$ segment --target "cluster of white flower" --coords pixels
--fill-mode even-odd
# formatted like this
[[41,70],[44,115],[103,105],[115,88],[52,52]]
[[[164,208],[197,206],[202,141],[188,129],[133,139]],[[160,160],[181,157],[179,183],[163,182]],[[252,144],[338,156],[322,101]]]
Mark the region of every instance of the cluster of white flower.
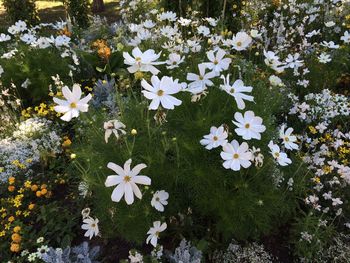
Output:
[[302,104],[297,97],[291,94],[289,96],[293,102],[293,106],[288,113],[291,115],[297,115],[299,119],[308,123],[309,123],[315,120],[320,120],[320,124],[324,122],[326,123],[330,120],[338,116],[350,116],[350,104],[349,100],[346,96],[339,94],[333,94],[329,89],[325,89],[320,93],[310,93],[304,97]]
[[31,118],[18,124],[12,136],[1,140],[0,143],[0,181],[4,181],[8,179],[8,177],[13,176],[21,172],[25,172],[29,177],[31,174],[31,167],[39,162],[43,154],[48,154],[53,156],[59,154],[62,150],[60,143],[60,138],[58,133],[58,129],[50,120],[39,118]]

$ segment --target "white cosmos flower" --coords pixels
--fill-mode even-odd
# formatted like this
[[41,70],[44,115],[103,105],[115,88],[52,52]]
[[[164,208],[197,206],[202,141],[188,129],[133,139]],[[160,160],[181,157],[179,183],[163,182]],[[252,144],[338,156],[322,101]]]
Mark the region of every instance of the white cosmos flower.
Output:
[[167,67],[166,65],[167,69],[171,69],[176,68],[182,63],[184,62],[184,57],[182,57],[178,54],[176,53],[173,53],[169,54],[168,60],[166,61]]
[[292,163],[291,159],[289,159],[286,153],[282,152],[281,153],[280,147],[276,144],[274,144],[271,140],[268,145],[269,149],[270,147],[271,152],[270,152],[275,159],[278,163],[278,164],[282,166],[286,166]]
[[330,55],[326,53],[321,53],[318,58],[318,61],[321,63],[325,64],[331,61],[332,60]]
[[105,186],[109,187],[117,185],[117,186],[113,191],[111,197],[113,202],[119,202],[124,195],[125,202],[129,205],[134,202],[134,193],[137,198],[142,199],[142,194],[140,190],[136,184],[149,185],[151,184],[151,179],[148,177],[143,175],[139,175],[139,172],[143,169],[147,167],[144,163],[136,165],[133,169],[130,168],[132,160],[130,159],[125,162],[124,167],[123,168],[116,164],[111,162],[108,163],[107,167],[117,173],[117,175],[112,175],[108,176],[105,182]]
[[241,167],[247,168],[251,166],[252,154],[249,150],[249,145],[245,142],[243,142],[240,146],[238,142],[239,141],[234,140],[230,143],[227,143],[223,146],[223,150],[220,155],[224,161],[223,166],[227,169],[231,169],[235,171],[239,171]]
[[96,219],[90,217],[86,218],[83,221],[84,224],[80,227],[84,230],[86,230],[86,231],[84,235],[85,237],[89,237],[90,239],[94,236],[97,236],[99,233],[99,229],[98,225],[99,221],[96,217]]
[[0,42],[3,42],[11,40],[11,36],[3,33],[1,33],[0,36]]
[[266,129],[266,128],[263,124],[262,126],[262,121],[263,121],[261,117],[255,116],[255,113],[252,111],[247,111],[243,114],[237,111],[234,115],[234,117],[236,121],[232,121],[238,128],[235,129],[235,132],[244,139],[246,140],[255,139],[260,140],[261,138],[261,134],[259,133],[263,133]]
[[283,125],[282,125],[279,132],[279,136],[283,141],[284,146],[288,149],[291,150],[298,150],[299,147],[298,146],[295,142],[297,141],[297,137],[293,135],[292,136],[293,128],[287,128],[287,130],[285,130],[285,126]]
[[64,115],[60,118],[63,120],[68,122],[69,121],[73,118],[77,117],[79,116],[79,112],[87,112],[88,110],[88,103],[92,97],[90,93],[85,97],[81,99],[82,93],[80,86],[78,84],[74,84],[73,87],[72,91],[66,86],[63,87],[62,90],[63,95],[66,100],[59,99],[55,97],[54,99],[53,97],[54,102],[58,104],[59,105],[54,107],[54,110],[59,113],[64,113]]
[[152,207],[153,207],[157,210],[161,212],[165,211],[164,210],[164,205],[165,207],[168,203],[169,194],[165,191],[163,190],[159,190],[161,191],[156,191],[153,196],[151,202]]
[[113,132],[117,139],[119,138],[119,132],[122,134],[126,134],[125,130],[124,129],[126,126],[121,122],[117,120],[111,120],[107,122],[104,122],[105,136],[105,142],[108,143],[108,140]]
[[130,73],[134,73],[138,71],[147,72],[151,72],[153,75],[157,75],[160,71],[153,65],[159,65],[163,63],[164,62],[157,62],[156,60],[160,58],[161,52],[157,54],[156,54],[154,50],[150,49],[144,52],[143,52],[137,47],[135,47],[132,51],[132,56],[128,53],[127,52],[123,52],[124,62],[125,64],[131,66],[127,68]]
[[200,142],[201,145],[205,146],[206,149],[210,150],[217,147],[225,145],[227,143],[227,139],[228,135],[223,126],[221,126],[218,128],[214,126],[213,125],[210,129],[210,133],[209,134],[204,136],[204,137]]
[[168,224],[164,223],[162,225],[160,221],[156,221],[154,222],[153,223],[153,227],[150,228],[148,232],[147,231],[148,236],[146,240],[147,245],[149,243],[151,243],[155,248],[157,245],[157,244],[159,237],[160,233],[164,231],[167,227],[167,225]]
[[247,33],[243,32],[238,32],[234,37],[233,35],[232,40],[231,45],[232,43],[232,48],[238,51],[240,51],[244,50],[248,48],[252,41],[252,39]]
[[343,43],[350,43],[350,33],[347,31],[345,31],[344,34],[340,39],[343,41],[345,42]]
[[227,54],[226,53],[223,49],[218,49],[216,53],[216,55],[213,50],[207,52],[207,56],[210,62],[205,63],[206,67],[211,70],[215,72],[217,76],[219,76],[221,71],[226,70],[227,70],[232,60],[229,58],[225,58],[223,57]]
[[226,76],[222,76],[220,77],[224,80],[224,84],[220,86],[220,88],[227,92],[229,95],[233,96],[237,104],[238,108],[242,110],[243,109],[245,108],[245,104],[244,100],[250,101],[254,101],[254,97],[250,95],[245,94],[244,92],[251,92],[253,88],[250,86],[244,86],[244,85],[243,81],[239,79],[235,81],[231,86],[230,83],[230,76],[229,74],[225,77]]
[[208,86],[212,86],[214,84],[213,83],[210,79],[215,77],[216,76],[215,72],[212,72],[206,73],[206,65],[203,63],[198,65],[199,73],[198,75],[193,73],[188,73],[187,76],[187,80],[191,82],[186,90],[187,91],[191,92],[193,94],[197,94],[203,92]]
[[151,110],[157,110],[160,104],[163,108],[168,109],[174,109],[174,106],[179,106],[183,102],[171,95],[178,93],[182,90],[182,84],[178,83],[178,79],[175,80],[171,77],[163,76],[161,80],[156,76],[152,76],[151,81],[151,86],[144,78],[141,82],[142,87],[146,90],[142,91],[143,95],[148,99],[152,101],[148,108]]

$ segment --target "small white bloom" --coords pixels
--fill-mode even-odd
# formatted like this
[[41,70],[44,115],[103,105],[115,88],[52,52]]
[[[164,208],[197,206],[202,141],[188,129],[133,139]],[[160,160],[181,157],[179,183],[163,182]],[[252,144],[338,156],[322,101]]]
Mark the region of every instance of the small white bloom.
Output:
[[225,58],[223,57],[227,54],[226,53],[223,49],[218,49],[215,54],[213,50],[207,52],[207,58],[208,58],[210,62],[205,63],[206,67],[211,70],[214,71],[217,76],[219,76],[222,71],[228,69],[231,62],[232,61],[231,58]]
[[163,190],[159,190],[161,191],[156,191],[153,196],[151,201],[151,205],[157,210],[161,212],[165,211],[164,210],[164,205],[165,207],[168,203],[169,194],[165,191]]
[[173,53],[169,54],[168,60],[166,61],[167,67],[166,65],[167,69],[173,69],[179,67],[180,64],[184,62],[184,57],[182,57],[178,54],[176,53]]
[[238,32],[234,37],[233,35],[232,40],[231,45],[232,43],[232,48],[238,51],[240,51],[244,50],[248,48],[252,41],[252,39],[247,33],[243,32]]
[[148,177],[143,175],[139,175],[139,172],[143,169],[147,167],[144,163],[136,165],[133,169],[130,168],[132,160],[130,159],[125,162],[124,167],[123,168],[116,164],[111,162],[108,163],[107,167],[117,173],[117,175],[112,175],[108,176],[105,182],[105,186],[109,187],[117,185],[117,187],[113,190],[111,198],[115,202],[119,202],[124,195],[125,202],[129,205],[134,202],[134,193],[137,198],[142,199],[142,194],[137,184],[147,185],[151,185],[151,179]]
[[99,221],[96,217],[96,219],[89,217],[83,220],[83,225],[80,227],[84,230],[86,230],[85,234],[84,235],[85,237],[89,237],[89,239],[92,239],[93,236],[97,236],[99,233],[99,229],[98,225]]
[[255,116],[255,113],[252,111],[247,111],[243,114],[237,111],[234,115],[234,117],[236,121],[232,121],[238,128],[235,129],[235,132],[245,140],[249,140],[254,139],[260,140],[261,138],[261,133],[262,133],[266,130],[266,126],[262,125],[262,121],[263,121],[261,117]]
[[286,166],[292,163],[291,159],[289,159],[286,153],[280,151],[280,147],[272,142],[271,140],[268,146],[270,148],[271,152],[270,152],[275,159],[278,163],[278,164],[282,166]]
[[144,52],[143,52],[137,47],[135,47],[132,51],[132,56],[128,53],[127,52],[123,52],[124,62],[125,64],[131,66],[127,68],[130,73],[134,73],[138,71],[145,72],[150,72],[154,75],[157,75],[160,71],[153,65],[159,65],[164,63],[155,61],[160,58],[161,52],[157,54],[156,54],[154,50],[150,49]]
[[157,110],[160,104],[164,109],[174,109],[174,107],[182,104],[182,101],[171,95],[173,95],[180,92],[182,89],[182,84],[178,83],[178,79],[175,80],[171,77],[163,76],[161,80],[156,76],[152,76],[151,81],[151,86],[144,78],[141,82],[141,86],[145,89],[142,92],[144,96],[148,99],[152,101],[149,106],[149,110]]
[[205,146],[206,149],[210,150],[217,147],[225,145],[227,143],[227,139],[228,135],[223,126],[221,126],[218,128],[214,126],[213,125],[210,129],[210,134],[204,136],[204,137],[200,142],[201,145]]
[[62,93],[66,100],[59,99],[55,97],[54,99],[53,97],[54,102],[58,104],[59,105],[54,107],[55,111],[60,113],[64,113],[64,115],[60,118],[63,120],[68,122],[69,121],[73,118],[77,117],[79,116],[79,112],[87,112],[88,110],[88,103],[92,97],[89,93],[85,98],[81,99],[82,92],[80,87],[77,83],[73,85],[73,89],[72,91],[66,86],[65,85],[62,89]]
[[197,94],[202,92],[206,90],[207,88],[208,87],[213,85],[213,83],[210,79],[215,77],[216,76],[215,72],[212,72],[206,73],[206,65],[203,63],[198,65],[199,73],[198,75],[194,73],[188,73],[187,76],[187,80],[192,82],[188,84],[188,88],[185,90],[190,92],[193,94]]
[[253,88],[250,86],[244,86],[244,85],[243,81],[239,79],[235,81],[231,86],[230,81],[230,76],[229,73],[226,77],[222,76],[220,77],[224,80],[224,84],[220,86],[220,88],[227,92],[229,95],[233,96],[237,104],[238,108],[242,110],[243,109],[245,108],[245,104],[244,100],[250,101],[254,101],[254,97],[250,95],[245,94],[245,92],[251,92]]
[[118,140],[119,138],[119,132],[122,134],[126,134],[126,131],[124,130],[126,127],[123,123],[117,120],[111,120],[107,122],[104,122],[105,136],[105,142],[108,143],[108,140],[112,133],[114,133],[115,136]]
[[242,167],[247,168],[251,166],[252,154],[249,150],[249,145],[245,142],[243,142],[240,146],[239,143],[235,140],[234,139],[231,143],[227,143],[223,146],[223,150],[220,154],[220,155],[224,161],[223,165],[225,169],[231,169],[235,171],[239,171],[242,165]]
[[345,43],[350,43],[350,33],[347,31],[345,31],[343,37],[342,35],[341,40]]
[[288,149],[291,150],[298,150],[299,147],[298,146],[295,142],[297,141],[297,137],[293,135],[292,136],[293,128],[287,128],[287,130],[285,130],[285,126],[283,125],[282,125],[279,132],[279,136],[283,141],[284,146]]
[[331,61],[332,60],[330,55],[326,53],[321,53],[319,57],[318,58],[319,62],[325,64]]
[[168,224],[164,223],[162,225],[160,221],[157,221],[153,222],[153,227],[150,228],[148,232],[147,231],[148,236],[146,240],[147,245],[149,243],[151,243],[155,248],[157,245],[160,233],[164,231],[167,227],[167,225]]

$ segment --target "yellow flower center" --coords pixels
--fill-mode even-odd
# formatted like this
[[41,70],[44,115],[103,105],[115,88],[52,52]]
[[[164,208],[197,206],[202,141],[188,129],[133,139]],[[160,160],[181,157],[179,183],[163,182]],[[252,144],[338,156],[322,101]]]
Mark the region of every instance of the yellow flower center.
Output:
[[216,137],[215,135],[213,138],[214,141],[217,141],[218,139],[217,135]]
[[231,88],[230,91],[230,93],[235,93],[235,89],[233,88]]
[[234,159],[238,159],[239,158],[239,154],[235,153],[233,156]]
[[137,62],[141,62],[141,57],[136,57],[135,60]]
[[163,90],[158,90],[157,93],[158,96],[163,96],[164,92]]
[[205,78],[201,75],[199,75],[199,79],[202,80]]
[[131,177],[129,176],[124,176],[124,182],[130,182],[131,181]]
[[250,128],[250,124],[248,122],[246,125],[245,123],[245,128],[248,129]]
[[286,137],[283,139],[287,142],[290,140],[288,139],[290,138]]
[[277,158],[281,155],[277,152],[274,154],[276,158]]
[[70,104],[71,109],[72,108],[76,108],[77,106],[77,104],[73,102]]
[[238,47],[242,46],[242,42],[238,41],[237,44]]
[[213,65],[217,65],[218,63],[219,62],[215,59],[213,63],[215,64]]

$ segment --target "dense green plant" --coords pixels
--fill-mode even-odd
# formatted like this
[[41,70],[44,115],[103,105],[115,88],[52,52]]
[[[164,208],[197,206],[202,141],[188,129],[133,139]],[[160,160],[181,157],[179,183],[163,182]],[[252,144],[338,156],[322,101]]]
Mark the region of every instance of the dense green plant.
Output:
[[[236,172],[225,170],[222,166],[218,149],[211,151],[206,150],[199,142],[203,135],[207,134],[211,126],[224,123],[232,130],[231,120],[236,109],[234,99],[217,88],[211,89],[208,95],[196,103],[191,102],[189,94],[182,94],[183,105],[167,113],[167,122],[159,126],[153,118],[154,113],[149,111],[145,99],[139,97],[139,83],[135,82],[133,91],[129,91],[127,96],[121,92],[117,92],[119,115],[109,116],[100,110],[90,111],[83,137],[79,147],[75,149],[79,159],[76,164],[82,174],[83,179],[88,182],[95,203],[94,212],[99,219],[105,236],[115,236],[120,235],[126,239],[141,243],[145,238],[146,232],[153,221],[163,217],[149,205],[153,192],[157,190],[167,190],[170,195],[169,204],[166,208],[164,215],[168,218],[179,213],[183,215],[171,224],[171,232],[174,239],[179,238],[183,235],[202,238],[206,236],[217,240],[228,239],[234,237],[238,239],[256,238],[276,227],[276,221],[283,223],[293,211],[297,204],[295,194],[302,191],[297,171],[302,173],[303,169],[297,157],[290,168],[278,168],[272,158],[266,154],[264,166]],[[111,189],[104,186],[105,178],[113,172],[106,168],[108,161],[123,165],[128,158],[133,158],[133,164],[146,163],[148,167],[142,173],[152,178],[152,186],[144,188],[143,199],[129,206],[123,201],[116,203],[111,202]],[[264,153],[268,152],[267,144],[276,134],[276,120],[273,114],[280,114],[284,94],[277,92],[272,92],[253,66],[244,61],[235,61],[245,68],[244,81],[253,86],[256,103],[250,104],[248,108],[261,115],[267,128],[261,141],[251,142],[251,146],[260,147]],[[103,122],[117,118],[127,126],[128,134],[118,141],[104,142]],[[281,176],[287,178],[294,176],[295,192],[289,192],[274,186],[275,179]],[[130,134],[131,129],[137,129],[137,135]],[[231,132],[230,140],[238,138]]]
[[21,20],[25,21],[30,24],[34,24],[38,22],[39,20],[34,0],[6,0],[2,1],[7,13],[7,14],[12,22],[17,22],[15,21]]
[[[49,85],[53,83],[52,76],[59,75],[63,81],[70,81],[69,72],[70,70],[69,65],[71,61],[70,58],[62,58],[58,50],[51,49],[32,49],[25,44],[21,44],[16,48],[20,51],[16,55],[16,57],[9,60],[5,59],[0,59],[0,63],[6,72],[2,78],[4,88],[9,87],[13,83],[15,84],[21,98],[23,98],[23,106],[29,106],[37,104],[48,98],[49,89]],[[22,85],[27,80],[28,86]],[[12,59],[17,59],[15,64]]]

